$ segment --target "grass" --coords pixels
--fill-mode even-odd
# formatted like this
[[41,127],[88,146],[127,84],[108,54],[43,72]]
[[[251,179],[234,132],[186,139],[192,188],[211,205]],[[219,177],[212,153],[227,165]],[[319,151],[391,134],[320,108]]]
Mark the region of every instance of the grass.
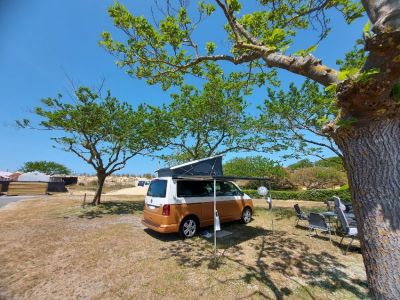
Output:
[[[82,198],[58,195],[48,198],[16,203],[0,210],[0,298],[36,299],[85,298],[101,299],[108,298],[135,299],[221,299],[367,299],[366,278],[358,243],[345,257],[338,245],[339,237],[333,237],[332,243],[324,236],[309,238],[304,227],[294,227],[293,201],[274,201],[274,211],[267,210],[264,202],[255,200],[256,210],[253,221],[246,226],[236,222],[222,225],[223,229],[231,231],[232,235],[218,240],[218,257],[214,260],[212,239],[207,239],[200,236],[187,240],[182,240],[175,234],[161,235],[144,228],[140,222],[143,201],[133,197],[111,196],[104,198],[104,203],[99,207],[82,207]],[[324,210],[323,203],[298,201],[305,211]],[[274,232],[272,232],[272,220],[274,220]]]

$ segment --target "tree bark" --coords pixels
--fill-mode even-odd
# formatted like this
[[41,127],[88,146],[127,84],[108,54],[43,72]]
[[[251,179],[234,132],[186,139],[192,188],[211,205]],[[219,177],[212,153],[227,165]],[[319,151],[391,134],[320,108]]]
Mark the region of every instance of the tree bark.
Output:
[[352,195],[354,209],[357,221],[362,252],[371,296],[375,299],[400,299],[400,122],[399,118],[385,119],[372,121],[368,124],[339,129],[334,138],[343,153]]
[[361,0],[363,5],[373,26],[373,31],[377,33],[400,28],[400,5],[398,0]]
[[97,206],[98,205],[101,203],[101,196],[106,176],[105,172],[99,171],[97,174],[97,186],[94,198],[92,202],[92,204]]

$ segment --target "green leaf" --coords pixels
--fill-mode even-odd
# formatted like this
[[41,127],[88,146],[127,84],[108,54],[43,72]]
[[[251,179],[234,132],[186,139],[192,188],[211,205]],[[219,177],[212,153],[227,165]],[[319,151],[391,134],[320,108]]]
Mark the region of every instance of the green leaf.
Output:
[[237,0],[227,0],[227,2],[229,9],[236,12],[240,11],[241,7],[241,5],[239,1]]
[[198,4],[198,8],[201,13],[204,13],[209,16],[215,11],[215,6],[211,4],[207,3],[203,2],[205,1],[200,1]]
[[338,73],[338,79],[341,81],[351,78],[352,78],[356,75],[359,70],[359,68],[356,67],[352,68],[343,70]]
[[213,42],[207,42],[206,47],[207,54],[211,55],[212,54],[214,53],[216,48],[216,44]]
[[397,84],[394,84],[392,91],[393,96],[395,100],[395,101],[399,103],[400,101],[400,85],[399,83],[395,83]]
[[325,87],[325,91],[329,93],[331,92],[335,92],[337,87],[337,84],[333,83],[333,84],[328,85],[330,86]]
[[370,21],[366,21],[368,22],[364,25],[363,30],[363,32],[366,34],[370,32],[371,30],[371,25]]
[[380,70],[376,68],[374,68],[360,73],[357,77],[355,81],[358,82],[362,83],[366,83],[370,80],[372,76],[380,73]]
[[319,45],[315,44],[304,50],[300,50],[294,53],[294,55],[303,56],[305,56],[311,54],[313,52],[315,52],[318,46]]

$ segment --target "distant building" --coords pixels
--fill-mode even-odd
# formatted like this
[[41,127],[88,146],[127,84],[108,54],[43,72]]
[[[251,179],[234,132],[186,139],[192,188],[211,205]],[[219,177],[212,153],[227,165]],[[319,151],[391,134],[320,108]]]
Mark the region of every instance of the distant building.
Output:
[[11,181],[10,177],[12,174],[11,172],[1,171],[0,172],[0,181]]
[[45,174],[40,172],[34,171],[36,172],[30,172],[21,174],[18,178],[18,181],[23,182],[50,182],[50,175]]

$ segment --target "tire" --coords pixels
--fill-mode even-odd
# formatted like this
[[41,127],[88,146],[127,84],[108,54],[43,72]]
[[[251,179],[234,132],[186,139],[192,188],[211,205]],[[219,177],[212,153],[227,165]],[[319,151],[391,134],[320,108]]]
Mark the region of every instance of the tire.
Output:
[[242,212],[242,216],[241,219],[242,223],[246,224],[250,222],[252,218],[252,212],[251,208],[247,207],[245,207]]
[[179,232],[180,236],[184,238],[190,238],[196,235],[196,234],[198,230],[198,223],[195,217],[188,217],[181,221]]

